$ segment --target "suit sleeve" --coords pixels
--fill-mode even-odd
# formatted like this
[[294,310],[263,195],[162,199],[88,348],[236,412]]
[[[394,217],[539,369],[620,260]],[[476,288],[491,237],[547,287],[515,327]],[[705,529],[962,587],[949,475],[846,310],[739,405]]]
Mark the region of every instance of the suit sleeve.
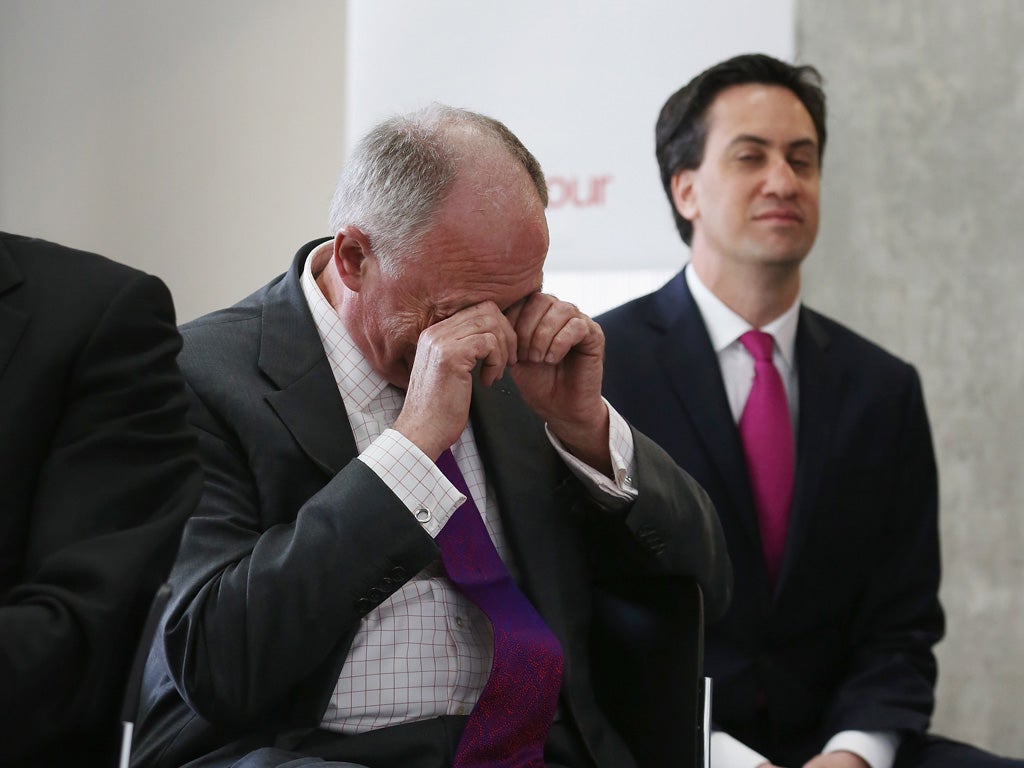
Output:
[[940,566],[937,469],[921,387],[914,371],[906,391],[901,440],[893,478],[884,533],[878,553],[864,553],[875,558],[871,578],[848,635],[848,668],[844,679],[834,695],[826,717],[826,738],[841,730],[890,730],[921,733],[927,729],[933,707],[937,665],[932,649],[944,633],[944,617],[938,597]]
[[622,545],[613,562],[600,564],[612,580],[631,579],[634,575],[653,574],[691,575],[701,587],[706,614],[710,618],[722,616],[731,601],[733,582],[732,569],[722,528],[713,504],[704,489],[669,457],[667,453],[649,438],[633,429],[636,470],[635,486],[640,493],[625,514],[625,525],[631,535],[626,542],[613,535]]
[[[7,759],[57,738],[115,724],[124,681],[152,595],[170,568],[184,523],[198,496],[201,475],[195,455],[195,439],[186,422],[187,401],[175,358],[180,346],[170,295],[158,279],[139,274],[112,298],[69,371],[58,426],[37,480],[26,543],[24,578],[2,598],[0,619],[0,758]],[[48,311],[72,311],[63,306]]]
[[335,680],[361,618],[439,555],[435,544],[398,498],[369,467],[353,459],[296,510],[271,509],[249,465],[247,452],[260,446],[242,445],[225,418],[193,392],[192,420],[200,434],[200,453],[206,477],[200,505],[188,524],[171,582],[175,590],[162,635],[167,665],[178,691],[192,708],[211,723],[244,729],[269,719],[278,722],[313,717],[321,706],[325,682]]

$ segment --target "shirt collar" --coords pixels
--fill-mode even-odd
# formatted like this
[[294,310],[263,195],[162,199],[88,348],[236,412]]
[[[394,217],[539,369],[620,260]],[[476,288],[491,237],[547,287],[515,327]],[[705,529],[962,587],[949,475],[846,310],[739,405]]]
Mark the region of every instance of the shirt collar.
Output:
[[310,253],[302,270],[301,285],[341,395],[349,413],[365,411],[370,403],[377,399],[388,385],[384,377],[374,370],[359,349],[336,312],[322,292],[316,278],[328,263],[330,251],[322,248],[317,248]]
[[[685,267],[685,278],[689,289],[702,316],[716,354],[721,353],[724,349],[737,342],[740,336],[754,327],[725,304],[706,287],[690,264]],[[792,366],[794,361],[796,333],[799,315],[800,299],[799,294],[792,305],[781,315],[758,329],[773,336],[777,348],[788,365]]]

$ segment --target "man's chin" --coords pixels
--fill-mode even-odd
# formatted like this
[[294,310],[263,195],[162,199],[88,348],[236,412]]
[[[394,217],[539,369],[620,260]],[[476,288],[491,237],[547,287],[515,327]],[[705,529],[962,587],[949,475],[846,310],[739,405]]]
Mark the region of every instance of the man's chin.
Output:
[[766,266],[772,266],[780,268],[798,268],[806,258],[810,249],[789,247],[791,248],[778,248],[762,249],[756,257],[756,261]]

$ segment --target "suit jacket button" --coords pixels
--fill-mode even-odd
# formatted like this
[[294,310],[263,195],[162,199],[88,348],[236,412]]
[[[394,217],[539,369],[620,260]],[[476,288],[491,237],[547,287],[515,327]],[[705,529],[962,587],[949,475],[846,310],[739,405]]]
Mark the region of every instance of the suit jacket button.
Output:
[[375,604],[369,598],[361,597],[355,603],[357,610],[363,613],[367,613],[375,607]]
[[655,554],[660,554],[664,549],[664,542],[657,530],[651,527],[645,526],[637,530],[636,537]]

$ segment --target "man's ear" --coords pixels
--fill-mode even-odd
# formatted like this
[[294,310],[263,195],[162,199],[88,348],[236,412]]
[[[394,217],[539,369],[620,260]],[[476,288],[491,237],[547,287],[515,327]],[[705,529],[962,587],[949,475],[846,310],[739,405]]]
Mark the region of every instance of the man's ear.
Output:
[[677,212],[692,223],[699,215],[699,203],[695,186],[696,178],[696,169],[685,169],[676,172],[671,180],[672,201]]
[[343,283],[349,290],[356,292],[360,291],[371,262],[374,258],[370,249],[368,238],[357,227],[348,227],[335,235],[333,260],[339,276]]

